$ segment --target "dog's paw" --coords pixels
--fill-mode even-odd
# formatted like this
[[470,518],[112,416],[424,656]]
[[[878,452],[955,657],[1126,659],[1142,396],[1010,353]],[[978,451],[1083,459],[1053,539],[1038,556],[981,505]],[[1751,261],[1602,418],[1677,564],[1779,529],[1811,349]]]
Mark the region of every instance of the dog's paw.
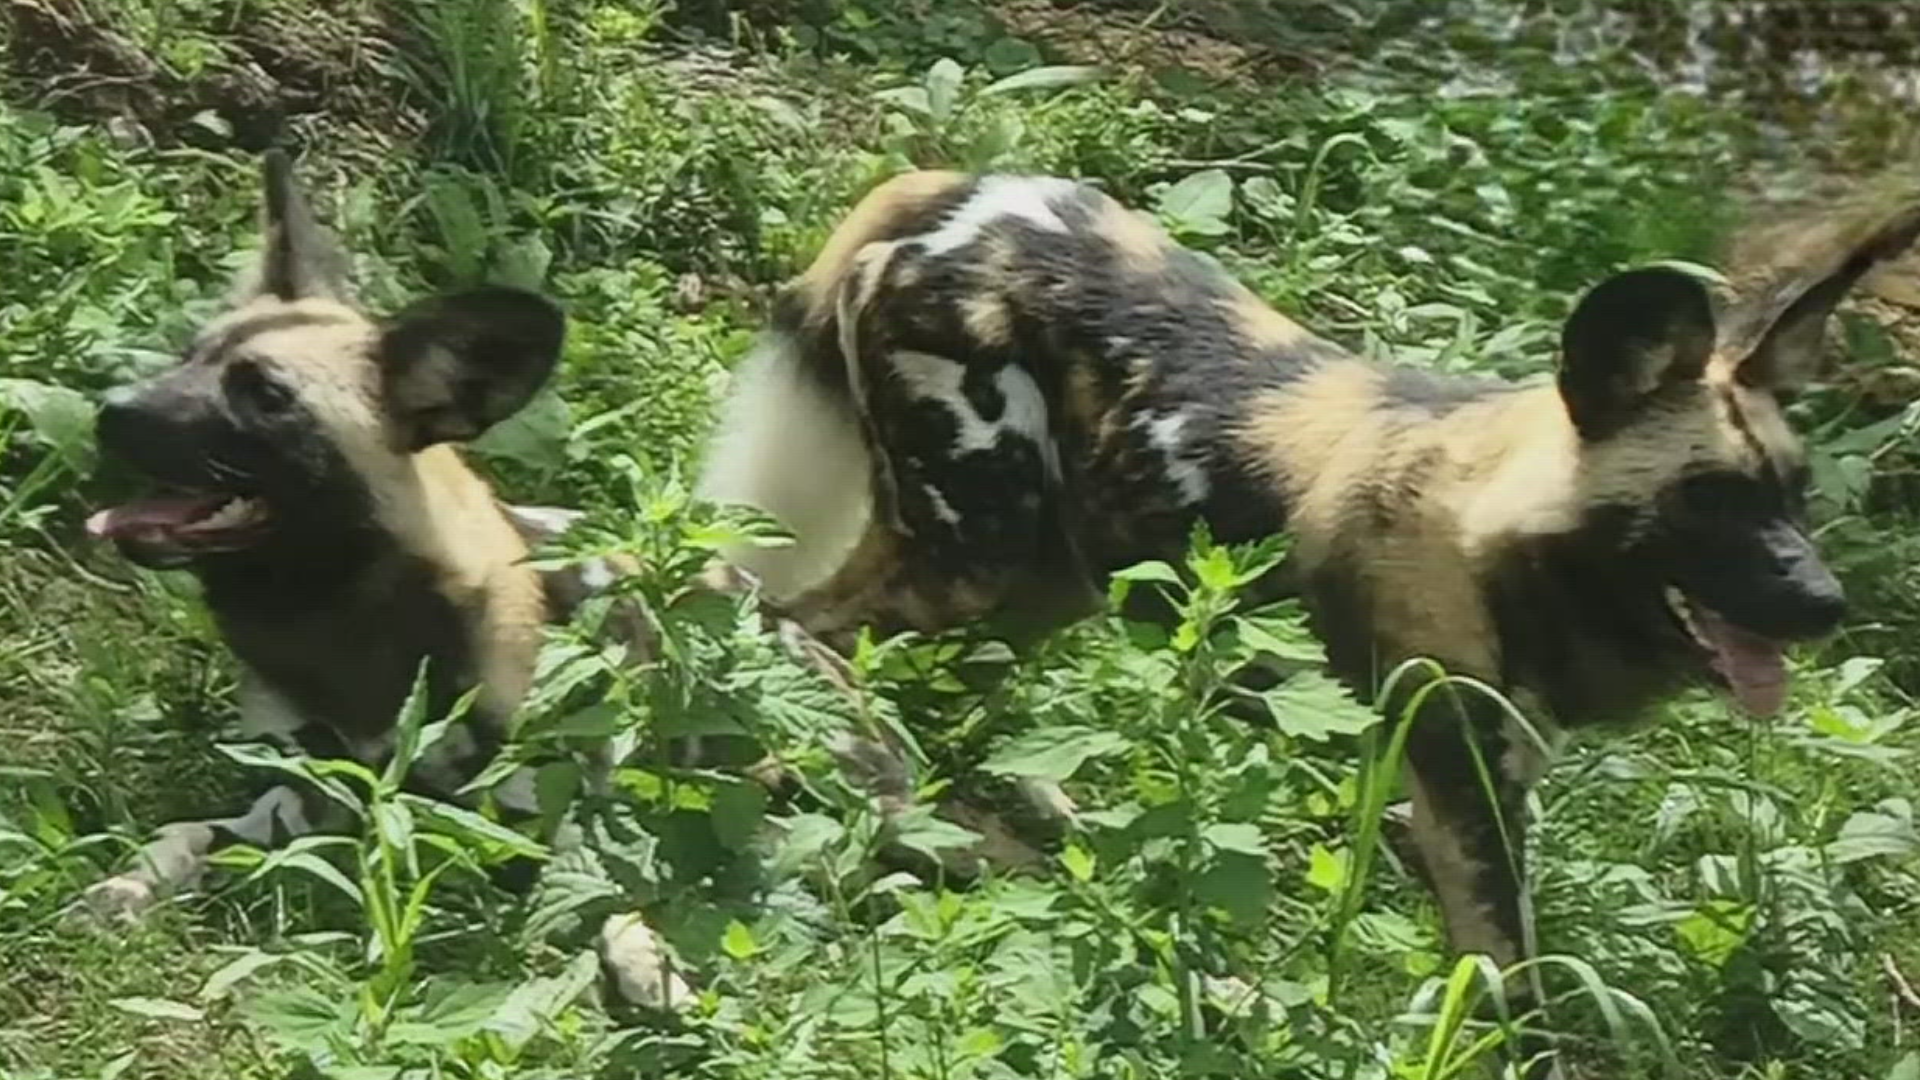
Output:
[[153,882],[135,874],[122,874],[99,882],[85,890],[74,912],[82,920],[96,925],[129,924],[137,921],[161,899],[160,895]]
[[653,931],[637,913],[613,915],[603,924],[601,932],[601,953],[606,966],[613,975],[617,991],[629,1002],[647,1009],[665,1012],[677,1012],[692,1002],[693,992],[671,967],[664,946]]

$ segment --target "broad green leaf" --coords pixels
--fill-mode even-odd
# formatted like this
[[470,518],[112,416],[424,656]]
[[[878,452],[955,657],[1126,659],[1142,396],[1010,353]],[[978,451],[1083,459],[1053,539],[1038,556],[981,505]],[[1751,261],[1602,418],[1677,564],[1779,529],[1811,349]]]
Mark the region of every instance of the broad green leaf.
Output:
[[964,69],[954,60],[943,57],[932,65],[926,74],[924,82],[929,114],[936,123],[943,122],[953,114],[964,78]]
[[1308,883],[1330,893],[1339,893],[1347,882],[1349,856],[1345,850],[1335,851],[1316,843],[1310,851],[1310,866],[1307,878]]
[[1181,585],[1181,580],[1176,570],[1170,565],[1161,561],[1145,561],[1119,570],[1112,575],[1112,579],[1138,582],[1147,581]]
[[760,948],[750,928],[738,920],[731,920],[722,936],[721,945],[723,950],[728,956],[737,961],[745,961],[759,952]]
[[1226,851],[1233,851],[1263,859],[1266,854],[1265,839],[1258,825],[1247,822],[1222,822],[1207,826],[1202,833],[1203,838],[1214,848]]
[[1712,967],[1721,967],[1748,940],[1755,914],[1751,905],[1739,901],[1724,899],[1709,899],[1701,904],[1693,913],[1675,924],[1675,930],[1689,953]]
[[473,983],[436,978],[428,982],[418,1006],[408,1010],[387,1031],[388,1040],[397,1044],[446,1046],[482,1030],[510,998],[513,987],[505,983]]
[[94,408],[85,395],[66,387],[26,379],[0,378],[0,411],[17,411],[24,415],[37,440],[57,454],[67,464],[76,468],[84,467],[91,460]]
[[897,831],[894,836],[894,843],[940,862],[943,852],[965,851],[977,845],[982,839],[981,834],[936,816],[934,806],[922,804],[915,806],[899,815],[894,822]]
[[1888,1075],[1887,1080],[1920,1080],[1920,1053],[1910,1053],[1899,1061]]
[[1060,856],[1062,864],[1076,881],[1083,883],[1091,881],[1096,867],[1096,859],[1095,855],[1077,844],[1068,844]]
[[607,912],[624,897],[593,854],[583,849],[576,849],[562,854],[546,867],[534,890],[527,922],[527,935],[536,940],[545,938],[587,908],[592,907]]
[[981,90],[981,95],[993,95],[1033,89],[1051,89],[1087,83],[1099,79],[1103,73],[1099,67],[1083,65],[1053,65],[1028,69],[995,81]]
[[752,783],[727,784],[715,792],[710,811],[711,822],[717,839],[730,850],[740,852],[748,850],[755,839],[763,822],[768,799],[765,787]]
[[798,814],[786,820],[786,834],[773,860],[773,869],[776,877],[789,876],[818,859],[829,846],[838,842],[845,834],[845,830],[837,821],[819,814]]
[[1916,833],[1911,804],[1902,798],[1883,801],[1875,810],[1858,812],[1852,815],[1842,827],[1838,836],[1826,849],[1835,862],[1848,863],[1881,856],[1904,858],[1920,853],[1920,833]]
[[1234,851],[1217,851],[1194,883],[1196,895],[1203,901],[1224,910],[1236,921],[1246,924],[1256,923],[1265,917],[1270,908],[1272,891],[1271,872],[1265,859]]
[[1161,194],[1157,202],[1157,210],[1169,228],[1176,232],[1199,236],[1223,236],[1229,229],[1226,219],[1233,209],[1233,182],[1223,169],[1209,169],[1187,176]]
[[926,88],[919,86],[905,86],[879,91],[874,95],[877,99],[900,107],[921,116],[932,116],[932,111]]
[[1038,778],[1058,782],[1071,777],[1088,759],[1116,754],[1128,749],[1129,741],[1125,735],[1116,731],[1068,725],[1036,729],[1022,734],[1001,747],[981,768],[998,775]]
[[1324,661],[1324,650],[1306,629],[1301,619],[1268,615],[1234,617],[1231,624],[1244,644],[1253,651],[1266,654],[1281,660],[1309,663],[1318,663]]
[[524,407],[486,432],[471,445],[484,457],[498,461],[508,461],[538,473],[552,472],[566,466],[572,419],[571,410],[558,393],[549,388],[537,395]]
[[1279,183],[1269,176],[1257,175],[1242,181],[1240,188],[1242,197],[1248,206],[1267,217],[1278,218],[1292,211],[1292,201]]

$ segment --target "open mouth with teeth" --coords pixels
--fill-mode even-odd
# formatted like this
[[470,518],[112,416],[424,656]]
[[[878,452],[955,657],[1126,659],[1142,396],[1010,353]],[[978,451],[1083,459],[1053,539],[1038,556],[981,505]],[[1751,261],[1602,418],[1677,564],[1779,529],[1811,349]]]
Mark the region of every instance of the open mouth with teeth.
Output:
[[243,550],[259,542],[268,529],[270,514],[264,500],[228,492],[213,493],[195,492],[152,497],[111,507],[94,514],[85,525],[90,536],[115,542],[128,557],[150,566],[177,566],[202,555]]
[[1744,710],[1757,717],[1768,717],[1778,712],[1784,703],[1789,682],[1783,643],[1738,626],[1671,585],[1665,589],[1665,599],[1672,614],[1694,643],[1707,654],[1709,666]]

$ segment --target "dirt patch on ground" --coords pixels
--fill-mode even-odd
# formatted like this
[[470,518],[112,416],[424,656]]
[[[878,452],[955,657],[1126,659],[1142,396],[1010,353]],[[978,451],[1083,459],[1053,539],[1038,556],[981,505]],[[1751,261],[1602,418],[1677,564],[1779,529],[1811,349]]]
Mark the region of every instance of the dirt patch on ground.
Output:
[[986,6],[1011,32],[1044,45],[1050,52],[1072,63],[1100,65],[1114,70],[1185,71],[1214,84],[1251,91],[1319,68],[1307,52],[1295,52],[1220,34],[1198,12],[1164,10],[1136,12],[1095,5],[1057,6],[1049,0],[998,0]]
[[0,14],[10,31],[3,63],[9,97],[71,120],[107,120],[133,138],[163,143],[228,143],[256,151],[276,141],[294,118],[324,111],[331,120],[394,135],[419,129],[421,119],[407,103],[407,85],[382,16],[370,11],[339,12],[313,5],[295,19],[244,2],[197,16],[193,23],[163,28],[137,26],[109,0],[0,0]]

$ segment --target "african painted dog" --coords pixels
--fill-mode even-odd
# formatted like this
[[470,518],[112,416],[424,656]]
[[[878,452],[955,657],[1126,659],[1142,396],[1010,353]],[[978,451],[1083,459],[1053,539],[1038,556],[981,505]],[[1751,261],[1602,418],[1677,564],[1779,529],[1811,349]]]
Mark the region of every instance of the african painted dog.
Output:
[[[477,693],[469,711],[408,776],[435,794],[452,798],[502,746],[533,675],[544,624],[562,619],[625,568],[600,559],[560,570],[537,570],[527,561],[530,545],[564,530],[574,514],[504,505],[454,448],[518,410],[552,375],[563,343],[563,315],[551,302],[526,291],[489,286],[429,299],[387,319],[371,318],[350,301],[341,252],[310,216],[281,153],[265,159],[264,247],[256,273],[241,282],[229,311],[202,327],[179,364],[150,381],[110,393],[99,414],[98,435],[104,453],[144,474],[162,493],[96,513],[88,527],[140,565],[187,568],[198,577],[222,637],[241,664],[241,729],[320,757],[351,757],[376,766],[391,753],[396,716],[425,660],[428,716],[440,717],[470,690]],[[237,817],[166,825],[126,871],[89,890],[90,909],[129,917],[200,878],[214,849],[239,840],[266,847],[321,827],[316,805],[295,787],[273,787]],[[673,1005],[688,997],[684,982],[665,967],[651,930],[634,915],[616,915],[601,926],[600,945],[623,996],[647,1005]],[[911,809],[915,783],[909,763],[895,746],[848,731],[834,734],[825,748],[887,819]],[[945,869],[970,874],[980,858],[1006,865],[1036,858],[974,809],[948,801],[935,812],[985,826],[991,839],[974,851],[942,851]],[[791,623],[770,619],[783,647],[846,690],[839,659]],[[621,637],[632,660],[648,660],[650,615],[624,596],[605,626]],[[509,815],[535,812],[531,773],[521,769],[491,791],[496,804]],[[751,583],[709,574],[697,585],[745,594]],[[746,770],[753,779],[777,786],[782,770],[770,759]]]
[[[241,664],[241,729],[313,754],[379,763],[391,752],[394,721],[425,660],[429,717],[443,716],[469,689],[477,692],[468,715],[420,763],[412,780],[449,797],[498,750],[532,677],[544,623],[566,617],[605,565],[542,574],[526,562],[531,540],[553,533],[563,518],[505,507],[454,448],[518,410],[547,381],[560,356],[565,320],[556,305],[528,291],[486,286],[425,300],[388,319],[372,318],[350,302],[341,254],[305,209],[282,153],[265,158],[264,246],[257,271],[238,285],[230,310],[201,328],[180,363],[153,379],[109,393],[97,420],[103,453],[143,473],[161,493],[96,513],[87,526],[139,565],[190,569],[225,641]],[[240,840],[265,847],[318,828],[317,806],[294,787],[280,785],[235,817],[165,826],[127,871],[90,889],[88,905],[101,914],[131,916],[200,877],[214,849]],[[632,916],[615,916],[600,929],[603,951],[625,996],[657,1006],[686,997],[685,985],[663,968],[651,931]],[[511,777],[493,795],[509,811],[534,811],[530,776]]]
[[[779,301],[766,344],[741,371],[709,453],[704,495],[760,507],[796,534],[793,547],[734,552],[782,607],[817,634],[864,626],[937,630],[995,615],[1062,623],[1093,601],[1106,574],[1137,561],[1178,555],[1197,519],[1227,543],[1291,532],[1290,569],[1338,674],[1394,714],[1420,699],[1408,755],[1413,834],[1454,946],[1511,964],[1530,950],[1520,850],[1525,796],[1559,730],[1630,716],[1694,679],[1716,681],[1751,713],[1774,712],[1786,691],[1785,644],[1831,632],[1845,604],[1800,522],[1808,471],[1779,399],[1810,375],[1828,312],[1870,265],[1904,250],[1920,227],[1914,201],[1838,216],[1781,247],[1722,296],[1678,269],[1634,269],[1595,286],[1565,323],[1557,378],[1520,384],[1449,377],[1362,360],[1275,312],[1219,269],[1096,189],[1063,179],[917,172],[890,180],[861,202]],[[1532,720],[1523,726],[1485,694],[1419,692],[1433,676],[1381,680],[1416,657],[1501,688]]]

